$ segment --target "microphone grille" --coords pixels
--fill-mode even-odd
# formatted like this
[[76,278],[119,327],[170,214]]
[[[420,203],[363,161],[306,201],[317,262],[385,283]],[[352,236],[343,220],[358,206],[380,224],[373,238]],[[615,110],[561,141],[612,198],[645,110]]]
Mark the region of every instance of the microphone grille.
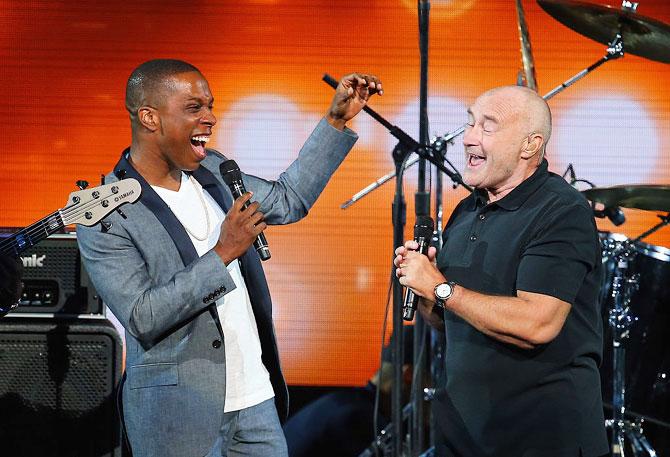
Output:
[[240,169],[236,162],[233,160],[227,160],[221,163],[219,170],[222,177],[225,183],[230,186],[233,182],[242,180],[242,177]]
[[414,232],[415,238],[423,237],[424,238],[428,238],[432,237],[434,226],[433,219],[429,216],[418,216],[415,223]]

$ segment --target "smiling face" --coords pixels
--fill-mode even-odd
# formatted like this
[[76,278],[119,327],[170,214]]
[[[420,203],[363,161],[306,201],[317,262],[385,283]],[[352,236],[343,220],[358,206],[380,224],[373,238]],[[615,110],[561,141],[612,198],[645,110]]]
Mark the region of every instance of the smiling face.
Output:
[[157,146],[163,160],[169,164],[169,168],[190,171],[195,170],[206,156],[205,145],[210,139],[213,127],[217,121],[212,111],[214,100],[207,82],[199,72],[187,72],[171,76],[165,84],[165,88],[156,109],[158,121],[158,127],[154,133]]
[[531,159],[543,145],[542,136],[532,130],[529,119],[527,99],[530,95],[526,93],[527,89],[508,87],[493,90],[481,95],[468,110],[468,120],[463,139],[467,165],[463,175],[464,181],[475,188],[486,189],[491,201],[501,198],[532,174],[540,161]]

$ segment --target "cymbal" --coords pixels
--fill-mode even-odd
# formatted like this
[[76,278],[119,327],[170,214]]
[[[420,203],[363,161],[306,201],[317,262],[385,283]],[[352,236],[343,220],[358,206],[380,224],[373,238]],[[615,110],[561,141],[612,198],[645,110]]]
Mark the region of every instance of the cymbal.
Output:
[[589,201],[601,203],[607,207],[617,207],[634,208],[655,211],[670,211],[670,185],[621,185],[609,187],[596,188],[585,190],[581,192]]
[[624,51],[636,55],[660,62],[670,63],[670,25],[638,14],[634,12],[618,9],[608,6],[598,5],[576,0],[537,0],[538,4],[549,14],[564,25],[585,36],[603,44],[609,44],[616,36],[621,24],[621,33],[623,41]]

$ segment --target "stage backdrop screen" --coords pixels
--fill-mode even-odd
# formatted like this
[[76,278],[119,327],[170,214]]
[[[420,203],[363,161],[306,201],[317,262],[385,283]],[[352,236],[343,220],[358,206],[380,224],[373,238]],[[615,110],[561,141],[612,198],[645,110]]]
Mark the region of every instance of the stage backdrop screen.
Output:
[[[124,108],[124,88],[129,73],[141,62],[155,58],[180,58],[197,65],[208,79],[215,98],[216,130],[210,146],[235,159],[243,170],[272,180],[294,159],[303,141],[328,108],[333,90],[320,80],[325,72],[337,78],[354,71],[375,73],[382,79],[385,95],[372,99],[371,106],[391,122],[418,139],[419,66],[417,2],[413,0],[340,1],[312,0],[75,1],[0,0],[0,126],[4,138],[0,164],[0,226],[23,227],[63,206],[77,179],[99,184],[101,174],[109,172],[130,140],[129,118]],[[290,383],[308,385],[362,385],[377,366],[393,247],[391,221],[392,181],[343,211],[339,206],[364,187],[393,170],[392,152],[397,140],[368,115],[362,112],[350,125],[361,137],[306,219],[296,224],[266,230],[273,257],[264,264],[274,299],[274,314],[285,373]],[[577,176],[599,186],[670,183],[670,66],[628,53],[623,58],[610,61],[550,100],[555,128],[546,154],[552,171],[562,174],[571,163]],[[466,108],[483,90],[516,82],[521,64],[515,2],[507,0],[432,0],[430,12],[429,93],[428,108],[431,136],[451,132],[466,122]],[[544,94],[606,55],[606,45],[590,40],[558,22],[531,0],[524,3],[540,94]],[[635,237],[658,222],[657,212],[625,209],[627,222],[619,228],[599,219],[599,228]],[[670,24],[670,3],[666,0],[641,0],[638,14]],[[408,202],[407,237],[412,233],[416,169],[409,169],[404,189]],[[445,219],[466,192],[446,182],[443,194]],[[461,170],[465,163],[460,136],[448,150],[447,157]],[[656,246],[670,246],[670,229],[665,227],[646,240]]]

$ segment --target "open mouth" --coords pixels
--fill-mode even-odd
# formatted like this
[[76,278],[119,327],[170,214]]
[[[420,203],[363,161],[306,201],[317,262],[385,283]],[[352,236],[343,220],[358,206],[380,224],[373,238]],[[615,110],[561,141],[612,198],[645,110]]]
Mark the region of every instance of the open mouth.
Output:
[[486,157],[484,156],[479,155],[471,153],[468,153],[468,155],[467,162],[469,167],[476,167],[482,165],[485,161],[486,163]]
[[205,146],[209,141],[211,137],[204,135],[198,135],[191,137],[190,141],[192,147],[196,154],[200,159],[204,159],[206,156]]

